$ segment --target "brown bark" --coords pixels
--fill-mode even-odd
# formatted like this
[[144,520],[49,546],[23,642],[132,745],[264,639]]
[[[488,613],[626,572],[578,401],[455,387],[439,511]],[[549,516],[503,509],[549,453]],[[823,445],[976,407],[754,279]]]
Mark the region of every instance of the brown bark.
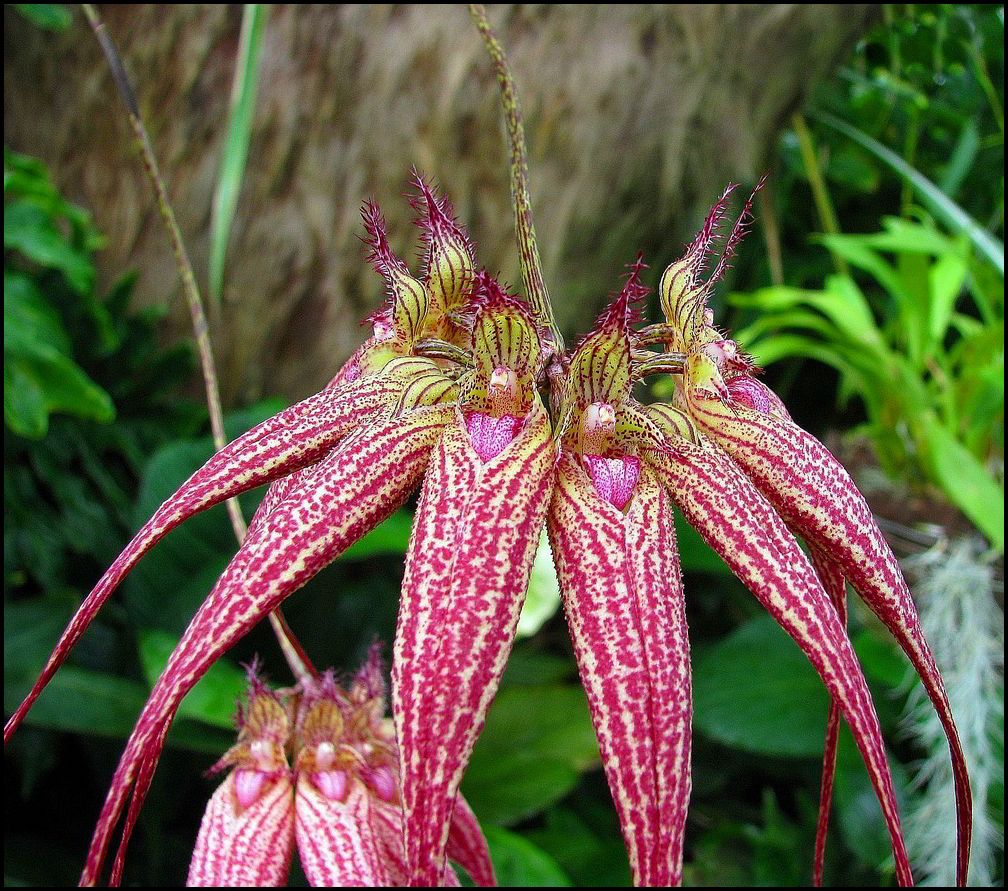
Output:
[[[519,283],[508,200],[507,167],[495,81],[464,6],[276,6],[267,27],[249,161],[228,252],[225,301],[212,327],[227,401],[243,400],[268,391],[299,398],[322,384],[362,337],[358,322],[380,300],[380,284],[362,261],[358,209],[364,197],[376,197],[389,217],[394,245],[412,257],[415,244],[402,196],[411,165],[435,177],[452,198],[479,247],[479,262]],[[866,26],[869,6],[492,6],[489,14],[511,58],[524,108],[531,155],[532,196],[547,277],[561,324],[570,334],[590,320],[638,248],[645,248],[655,267],[673,258],[706,207],[730,178],[751,182],[763,169],[782,123]],[[108,276],[138,267],[138,303],[171,302],[173,331],[183,336],[187,319],[167,241],[133,152],[129,130],[97,46],[80,15],[68,34],[42,33],[5,7],[5,140],[12,148],[43,158],[69,196],[92,209],[109,242],[99,264]],[[130,73],[199,275],[205,277],[211,201],[225,130],[240,16],[237,6],[108,6],[102,12]]]

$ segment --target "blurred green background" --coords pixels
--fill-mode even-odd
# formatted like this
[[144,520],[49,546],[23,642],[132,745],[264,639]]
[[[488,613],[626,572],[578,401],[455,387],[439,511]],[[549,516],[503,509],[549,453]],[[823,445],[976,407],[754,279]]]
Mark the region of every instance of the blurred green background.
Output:
[[[753,233],[740,251],[717,316],[759,360],[798,422],[840,451],[905,552],[968,535],[989,586],[959,612],[983,610],[984,662],[956,676],[982,747],[977,876],[1003,885],[1003,309],[1003,6],[887,6],[847,59],[779,135]],[[212,451],[192,345],[161,337],[162,310],[131,310],[132,273],[102,267],[102,238],[89,211],[65,199],[41,163],[5,148],[4,409],[4,708],[8,714],[20,701],[76,605],[140,524]],[[809,882],[827,696],[802,655],[691,530],[680,527],[694,670],[693,794],[687,830],[686,885],[801,885]],[[8,885],[74,883],[120,748],[162,663],[236,546],[224,510],[218,507],[171,534],[134,572],[62,669],[5,752],[5,880]],[[463,786],[490,840],[501,884],[601,885],[629,883],[629,869],[549,571],[534,578],[530,611]],[[126,881],[141,884],[182,882],[202,810],[215,783],[202,775],[228,745],[242,665],[258,653],[276,685],[290,677],[265,625],[234,649],[190,695],[176,723],[131,848]],[[410,517],[394,517],[289,600],[284,611],[317,665],[352,670],[376,636],[391,645]],[[874,695],[904,810],[915,811],[941,790],[913,779],[931,752],[926,733],[914,731],[913,686],[903,659],[883,629],[861,608],[853,608],[850,631]],[[826,875],[828,884],[893,883],[887,835],[860,759],[846,735],[842,741]],[[227,274],[223,259],[247,146],[253,98],[236,103],[219,178],[210,275],[218,293]],[[269,397],[228,413],[229,435],[236,435],[285,405]],[[39,6],[24,11],[40,29],[69,28],[70,8]],[[256,39],[238,53],[254,96]],[[682,244],[668,243],[654,261],[677,256]],[[938,630],[954,642],[968,623]],[[250,517],[261,491],[242,499]]]

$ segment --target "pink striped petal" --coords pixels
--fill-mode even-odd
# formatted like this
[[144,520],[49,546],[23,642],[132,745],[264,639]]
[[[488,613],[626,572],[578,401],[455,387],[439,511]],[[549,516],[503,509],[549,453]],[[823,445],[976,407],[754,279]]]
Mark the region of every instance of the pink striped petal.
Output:
[[682,877],[683,841],[690,788],[691,702],[689,651],[682,584],[670,500],[648,469],[643,473],[625,513],[601,497],[573,454],[562,456],[547,524],[578,664],[600,744],[605,771],[620,820],[636,886],[680,885]]
[[169,532],[191,516],[231,497],[319,459],[353,429],[373,415],[403,387],[393,380],[370,380],[333,391],[322,391],[256,426],[216,453],[166,501],[136,535],[102,577],[72,618],[29,694],[7,722],[4,734],[5,743],[16,730],[35,701],[113,591],[146,553]]
[[135,782],[135,786],[112,877],[118,879],[129,836],[147,791],[168,728],[182,698],[215,660],[263,617],[355,541],[401,506],[418,482],[432,448],[455,409],[441,406],[421,409],[404,418],[392,418],[349,439],[281,502],[255,534],[250,535],[190,624],[148,700],[122,756],[95,831],[82,881],[91,884],[99,877],[112,832]]
[[387,867],[388,859],[373,826],[371,797],[360,783],[354,782],[343,801],[325,795],[303,774],[297,783],[295,835],[302,866],[310,884],[315,887],[377,887],[391,885],[393,876]]
[[513,642],[518,619],[547,506],[556,454],[546,413],[536,399],[523,431],[497,456],[486,462],[473,448],[460,413],[433,454],[424,484],[407,557],[393,663],[393,710],[401,755],[406,852],[413,883],[436,884],[443,872],[452,811],[458,787]]
[[902,885],[911,884],[912,879],[891,779],[875,709],[857,659],[835,609],[810,564],[778,514],[725,454],[712,445],[699,446],[677,439],[654,467],[684,515],[801,648],[822,678],[831,696],[838,702],[862,754],[888,826],[895,857],[897,881]]
[[735,406],[728,407],[700,391],[688,392],[693,418],[730,456],[781,514],[808,542],[824,551],[839,565],[856,592],[889,629],[912,662],[944,728],[950,750],[955,785],[958,835],[957,883],[966,883],[972,827],[972,799],[966,764],[942,678],[922,632],[913,599],[898,564],[868,506],[844,468],[820,442],[792,422]]
[[477,886],[486,887],[496,886],[496,879],[486,840],[476,816],[460,792],[456,797],[447,845],[447,857],[462,867]]
[[267,780],[253,800],[246,805],[240,803],[237,775],[240,771],[232,771],[210,799],[201,824],[188,874],[187,885],[191,887],[277,887],[285,884],[288,876],[294,839],[294,797],[289,777],[285,774],[277,779]]

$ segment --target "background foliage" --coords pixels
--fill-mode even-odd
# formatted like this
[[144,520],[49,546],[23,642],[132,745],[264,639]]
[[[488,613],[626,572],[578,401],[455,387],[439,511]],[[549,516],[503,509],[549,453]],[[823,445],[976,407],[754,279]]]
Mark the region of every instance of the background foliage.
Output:
[[[1003,10],[998,7],[893,7],[781,139],[768,194],[760,210],[765,238],[753,235],[738,258],[727,320],[756,354],[800,423],[819,435],[858,428],[884,472],[959,507],[988,540],[1003,548],[1003,275],[974,236],[939,211],[883,156],[836,127],[837,121],[886,146],[994,239],[1003,239]],[[211,451],[204,408],[192,398],[193,362],[190,345],[158,342],[158,312],[131,313],[129,274],[104,295],[96,290],[102,238],[87,212],[61,198],[40,163],[5,150],[4,401],[4,706],[8,712],[17,704],[79,600],[141,522]],[[687,884],[805,884],[809,879],[826,699],[816,676],[798,650],[687,527],[680,527],[694,664],[695,722],[693,799],[687,833]],[[167,654],[236,546],[220,507],[176,530],[139,566],[61,671],[5,754],[6,884],[72,883],[122,743]],[[517,644],[463,787],[487,831],[502,884],[627,884],[629,873],[564,623],[547,572],[536,580],[527,635]],[[278,685],[289,679],[269,631],[259,630],[233,650],[186,699],[133,844],[128,880],[152,884],[182,880],[202,810],[214,783],[201,774],[227,746],[242,664],[258,652]],[[391,642],[410,516],[405,511],[374,532],[288,602],[287,615],[317,664],[352,670],[375,636]],[[827,882],[870,884],[891,873],[886,835],[860,758],[847,736],[841,746]],[[908,691],[905,663],[878,624],[855,609],[851,630],[882,720],[899,793],[905,800],[927,793],[908,784],[907,768],[927,753],[900,726]],[[227,427],[233,436],[282,407],[274,398],[231,412]],[[25,10],[43,27],[67,27],[67,9],[36,6]],[[1003,735],[999,770],[987,805],[1003,830]],[[232,192],[242,165],[224,159],[222,178]],[[249,517],[261,492],[242,499]],[[244,152],[239,115],[234,152]],[[1003,853],[993,872],[1003,882]]]

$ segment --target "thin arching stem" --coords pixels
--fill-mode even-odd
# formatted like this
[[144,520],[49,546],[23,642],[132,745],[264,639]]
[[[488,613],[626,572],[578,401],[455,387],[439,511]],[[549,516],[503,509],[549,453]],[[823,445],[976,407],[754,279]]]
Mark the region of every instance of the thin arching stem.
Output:
[[[84,12],[104,53],[114,81],[126,107],[137,142],[145,171],[155,191],[160,214],[168,232],[189,310],[204,380],[206,398],[214,445],[218,450],[228,443],[224,429],[217,375],[207,321],[195,276],[145,127],[142,121],[135,94],[118,52],[95,8],[90,4],[82,4]],[[270,616],[270,622],[285,657],[294,675],[301,681],[314,677],[317,673],[306,652],[289,627],[278,607]],[[237,497],[228,500],[226,504],[232,527],[240,545],[244,540],[247,528]]]
[[472,3],[469,7],[471,16],[483,39],[494,66],[500,90],[511,157],[510,179],[516,226],[516,232],[524,283],[529,302],[538,322],[550,330],[558,355],[564,351],[563,340],[558,328],[543,277],[541,260],[537,244],[528,188],[528,162],[523,123],[513,78],[504,51],[489,24],[484,6]]

